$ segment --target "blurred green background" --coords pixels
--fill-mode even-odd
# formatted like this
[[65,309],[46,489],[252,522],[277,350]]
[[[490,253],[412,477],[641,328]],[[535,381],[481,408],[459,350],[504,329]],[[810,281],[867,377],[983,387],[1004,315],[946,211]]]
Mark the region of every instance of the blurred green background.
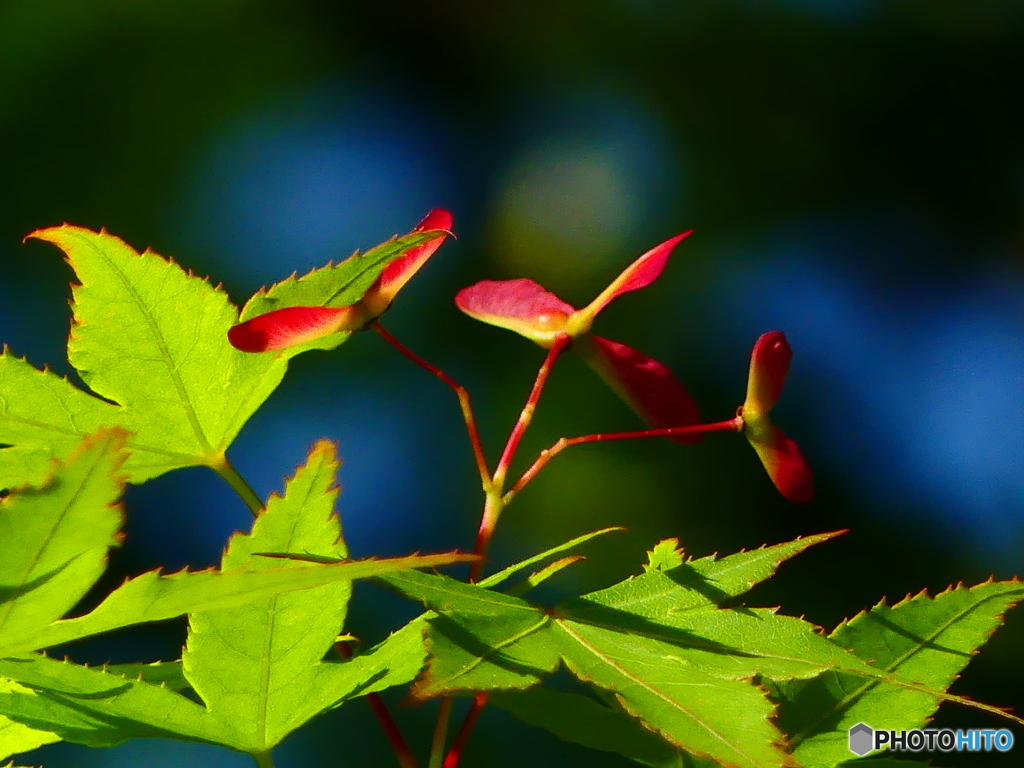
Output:
[[[829,627],[879,600],[1024,571],[1024,273],[1024,150],[1018,113],[1024,64],[1024,4],[1010,0],[551,0],[344,3],[319,0],[0,0],[0,339],[33,362],[74,376],[64,357],[70,272],[50,246],[20,241],[31,230],[65,221],[110,231],[223,283],[238,304],[259,286],[406,231],[432,206],[451,208],[457,234],[404,291],[385,323],[398,337],[472,389],[488,449],[496,454],[527,392],[543,351],[511,333],[476,324],[454,309],[454,292],[479,279],[530,276],[579,307],[639,253],[684,229],[696,228],[653,287],[617,300],[595,329],[668,363],[690,387],[708,419],[729,418],[742,398],[749,347],[763,330],[786,330],[797,356],[776,420],[802,445],[816,471],[817,499],[802,507],[778,497],[744,440],[718,434],[693,447],[658,441],[580,446],[558,457],[505,514],[493,551],[498,564],[603,525],[626,524],[630,532],[597,543],[545,596],[603,586],[636,570],[654,541],[676,535],[689,554],[725,553],[842,527],[851,532],[791,562],[751,598]],[[340,510],[356,556],[471,546],[481,499],[452,393],[367,333],[332,353],[305,354],[233,448],[233,458],[261,494],[277,488],[318,436],[338,439],[344,459]],[[146,568],[214,564],[229,532],[248,525],[248,512],[211,472],[176,472],[128,492],[128,538],[103,586]],[[521,454],[523,460],[562,435],[636,428],[638,420],[571,355],[557,368]],[[365,705],[357,702],[318,720],[279,748],[278,765],[386,766],[392,758]],[[626,761],[574,748],[488,709],[465,766],[623,766]],[[247,766],[250,759],[221,750],[167,742],[135,742],[107,751],[56,744],[32,756],[50,768],[89,766]],[[1024,710],[1024,615],[1013,615],[953,691]],[[82,661],[176,659],[184,634],[180,621],[67,649]],[[359,587],[349,630],[372,642],[415,610],[373,586]],[[432,725],[430,705],[398,713],[420,746]],[[946,706],[941,725],[994,727],[992,719]],[[956,766],[1013,764],[1012,754],[955,757]]]

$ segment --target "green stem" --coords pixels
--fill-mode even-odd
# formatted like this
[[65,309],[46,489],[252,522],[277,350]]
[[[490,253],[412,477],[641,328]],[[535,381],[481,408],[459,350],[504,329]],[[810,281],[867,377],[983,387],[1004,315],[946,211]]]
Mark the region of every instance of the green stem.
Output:
[[258,768],[274,768],[274,763],[270,751],[252,754]]
[[453,697],[444,697],[441,702],[432,742],[431,751],[427,768],[442,768],[445,755],[445,748],[449,723],[453,704]]
[[233,466],[223,454],[208,465],[223,478],[239,496],[250,510],[254,516],[258,516],[265,506],[259,496]]

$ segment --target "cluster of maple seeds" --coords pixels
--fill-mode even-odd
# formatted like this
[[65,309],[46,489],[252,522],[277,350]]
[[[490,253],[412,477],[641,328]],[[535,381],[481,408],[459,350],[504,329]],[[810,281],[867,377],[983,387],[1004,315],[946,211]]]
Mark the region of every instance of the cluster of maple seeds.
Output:
[[[667,366],[628,346],[590,333],[591,326],[599,313],[617,296],[649,286],[662,272],[674,247],[692,232],[685,232],[655,247],[635,260],[585,308],[574,308],[532,280],[481,281],[458,292],[455,302],[463,312],[486,323],[511,330],[548,349],[547,369],[563,350],[571,348],[579,354],[648,425],[648,430],[565,438],[546,452],[511,489],[513,493],[529,481],[550,457],[568,445],[606,440],[662,436],[681,442],[696,442],[704,433],[716,431],[743,432],[754,448],[775,485],[785,498],[799,503],[811,500],[813,489],[812,474],[796,443],[770,422],[769,414],[781,394],[793,353],[782,331],[765,332],[756,342],[751,357],[745,401],[731,420],[702,424],[696,403]],[[265,313],[233,327],[228,334],[230,342],[241,351],[263,353],[299,345],[339,332],[375,328],[404,353],[438,375],[459,392],[461,388],[434,367],[415,357],[379,325],[378,318],[388,309],[398,292],[451,234],[452,218],[450,212],[436,208],[412,231],[437,233],[437,237],[413,248],[388,265],[361,300],[350,306],[292,306]],[[474,445],[479,464],[482,460],[477,439]]]
[[[416,245],[388,265],[360,300],[350,306],[291,306],[260,314],[231,328],[227,335],[232,345],[245,352],[267,353],[311,342],[338,333],[373,328],[404,355],[444,381],[457,394],[486,497],[469,578],[472,583],[480,580],[489,545],[503,509],[552,457],[569,446],[589,442],[662,436],[680,442],[697,442],[706,432],[744,432],[776,486],[789,501],[808,502],[812,495],[812,473],[795,443],[770,422],[769,415],[781,393],[793,354],[783,333],[776,331],[760,336],[751,356],[746,398],[731,420],[703,424],[693,399],[667,366],[626,345],[592,334],[589,330],[599,312],[619,295],[646,287],[661,274],[674,247],[691,233],[687,231],[653,248],[631,264],[590,304],[578,310],[530,279],[482,281],[460,291],[454,300],[462,311],[478,320],[514,331],[548,350],[533,387],[493,471],[486,460],[467,391],[444,373],[406,348],[381,325],[378,318],[389,308],[397,293],[452,233],[452,214],[435,208],[412,232],[438,235]],[[562,439],[548,449],[506,490],[506,475],[553,366],[563,350],[575,350],[650,427],[643,431],[594,434]],[[457,768],[469,737],[490,695],[478,692],[444,759],[442,768]],[[373,693],[367,698],[405,768],[418,765],[382,700]],[[446,696],[442,702],[434,739],[442,750],[453,701]],[[565,558],[545,570],[560,569],[576,558]]]

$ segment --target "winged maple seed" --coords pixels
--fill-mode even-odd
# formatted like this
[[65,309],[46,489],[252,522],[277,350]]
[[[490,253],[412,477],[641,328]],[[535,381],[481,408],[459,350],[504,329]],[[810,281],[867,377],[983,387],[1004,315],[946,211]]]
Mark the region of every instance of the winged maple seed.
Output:
[[550,350],[569,340],[589,364],[651,427],[650,431],[590,435],[563,439],[543,453],[512,488],[510,499],[557,453],[567,447],[581,443],[644,437],[665,437],[681,442],[694,442],[710,431],[745,432],[776,487],[786,499],[796,502],[808,502],[814,493],[811,472],[796,444],[769,421],[768,415],[780,395],[793,354],[782,332],[764,333],[755,346],[751,362],[746,400],[732,420],[702,425],[698,410],[688,392],[667,367],[631,347],[591,334],[590,329],[598,313],[619,295],[648,286],[661,274],[674,247],[692,232],[686,232],[660,244],[637,259],[586,307],[578,310],[530,279],[482,281],[460,291],[455,300],[460,309],[477,320],[513,331]]
[[342,331],[360,329],[372,323],[389,308],[397,293],[440,246],[452,229],[452,215],[446,210],[433,208],[412,232],[439,231],[439,236],[409,250],[386,267],[361,300],[352,305],[340,307],[318,306],[299,306],[287,307],[256,316],[231,328],[228,337],[232,345],[241,351],[257,353],[278,350],[309,342]]
[[795,502],[808,502],[813,496],[813,484],[811,471],[797,444],[771,423],[769,415],[780,395],[788,373],[792,355],[792,351],[783,332],[773,331],[762,335],[755,344],[751,357],[746,398],[737,415],[743,422],[745,434],[757,453],[775,485],[785,498]]
[[[578,310],[532,280],[520,279],[501,281],[486,280],[461,290],[456,297],[456,304],[463,312],[483,322],[511,330],[550,350],[559,337],[568,336],[587,362],[632,409],[652,428],[689,426],[700,423],[699,410],[687,391],[666,366],[631,347],[590,333],[590,329],[597,315],[617,296],[649,286],[661,273],[674,247],[693,232],[687,231],[656,246],[633,262],[587,306]],[[680,442],[693,442],[700,439],[699,433],[671,437]]]

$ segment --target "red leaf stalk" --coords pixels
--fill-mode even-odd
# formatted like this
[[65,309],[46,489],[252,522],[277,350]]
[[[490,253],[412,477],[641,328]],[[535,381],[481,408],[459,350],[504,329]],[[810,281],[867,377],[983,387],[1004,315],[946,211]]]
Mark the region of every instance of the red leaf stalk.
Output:
[[529,396],[510,435],[494,473],[489,482],[485,484],[486,498],[474,552],[482,558],[471,565],[470,582],[478,581],[482,573],[487,551],[499,518],[507,502],[503,497],[503,489],[508,470],[520,442],[531,422],[536,408],[551,371],[559,356],[571,343],[571,337],[566,334],[559,334],[554,340],[538,372]]
[[457,768],[468,740],[488,700],[488,695],[485,691],[477,694],[461,726],[443,763],[443,768]]
[[538,402],[554,364],[560,355],[569,345],[572,339],[568,334],[559,334],[554,341],[542,365],[539,370],[530,394],[500,458],[493,477],[493,484],[500,489],[503,485],[508,470],[517,448],[531,421]]
[[509,503],[540,471],[554,456],[570,446],[586,443],[616,440],[634,439],[660,437],[676,438],[721,431],[743,432],[744,425],[740,416],[729,420],[710,424],[615,433],[601,433],[569,438],[562,438],[551,447],[543,451],[534,463],[519,479],[502,499],[504,504]]
[[490,475],[483,450],[475,417],[471,404],[468,391],[453,380],[441,370],[413,352],[400,342],[378,322],[374,322],[372,326],[385,340],[406,357],[440,379],[454,391],[458,399],[463,418],[466,426],[478,471],[485,488],[490,485]]
[[[419,764],[380,695],[376,693],[370,693],[365,697],[372,711],[381,725],[390,744],[397,758],[401,768],[419,768]],[[335,651],[341,658],[346,659],[352,657],[352,651],[345,642],[337,642],[334,646]]]

